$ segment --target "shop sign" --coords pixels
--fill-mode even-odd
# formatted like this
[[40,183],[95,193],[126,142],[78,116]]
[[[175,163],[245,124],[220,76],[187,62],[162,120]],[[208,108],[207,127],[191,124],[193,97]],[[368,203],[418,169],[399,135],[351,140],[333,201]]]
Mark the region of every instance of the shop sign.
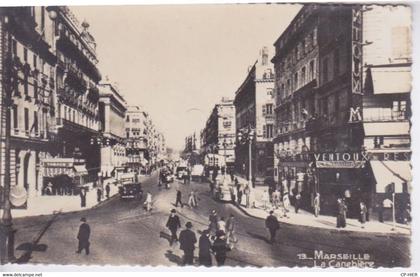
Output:
[[366,161],[344,161],[340,160],[342,161],[316,161],[316,167],[319,168],[363,168],[365,165]]
[[370,160],[389,161],[410,161],[411,159],[411,152],[382,152],[378,153],[369,153],[369,158]]
[[369,157],[367,153],[363,152],[360,153],[356,152],[352,153],[348,152],[337,152],[335,153],[320,153],[314,154],[314,158],[317,163],[320,162],[324,162],[328,161],[330,162],[341,161],[345,162],[356,161],[365,161],[369,160]]

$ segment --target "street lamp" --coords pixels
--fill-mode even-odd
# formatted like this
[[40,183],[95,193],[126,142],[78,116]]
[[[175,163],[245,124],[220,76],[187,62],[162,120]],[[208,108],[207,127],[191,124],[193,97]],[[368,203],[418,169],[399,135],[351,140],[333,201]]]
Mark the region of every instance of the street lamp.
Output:
[[249,164],[248,181],[249,186],[254,188],[254,185],[252,181],[252,144],[255,134],[255,129],[251,127],[251,125],[248,126],[248,127],[239,131],[238,136],[238,141],[244,143],[248,143]]

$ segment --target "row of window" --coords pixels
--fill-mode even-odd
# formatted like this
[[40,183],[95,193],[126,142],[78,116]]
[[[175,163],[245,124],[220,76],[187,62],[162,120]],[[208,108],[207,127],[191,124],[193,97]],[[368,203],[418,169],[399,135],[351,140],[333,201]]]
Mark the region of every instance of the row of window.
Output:
[[[33,116],[32,120],[31,120],[30,119],[30,112],[28,108],[24,108],[24,129],[25,133],[29,134],[30,132],[34,133],[38,133],[39,127],[38,112],[36,111],[33,112]],[[19,110],[17,105],[12,106],[12,125],[15,130],[19,130],[20,126],[19,117]],[[32,121],[32,125],[30,127],[30,121],[31,121]]]
[[304,86],[308,83],[315,79],[315,60],[311,60],[308,65],[303,66],[300,70],[294,73],[293,78],[294,79],[287,79],[285,83],[281,83],[278,87],[279,88],[278,93],[280,97],[280,99],[282,99],[290,95],[295,91]]
[[70,107],[64,106],[63,111],[63,118],[70,121],[89,128],[95,128],[96,126],[96,120],[90,116],[86,115],[81,112]]

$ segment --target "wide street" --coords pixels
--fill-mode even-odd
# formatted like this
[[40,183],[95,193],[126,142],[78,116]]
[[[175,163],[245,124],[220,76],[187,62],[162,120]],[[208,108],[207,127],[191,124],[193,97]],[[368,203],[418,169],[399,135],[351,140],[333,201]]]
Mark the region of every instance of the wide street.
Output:
[[[192,182],[188,186],[176,181],[169,190],[158,190],[156,172],[142,184],[144,191],[149,191],[153,194],[154,208],[151,213],[142,209],[142,201],[124,201],[116,197],[90,210],[65,214],[14,219],[14,227],[18,230],[16,234],[16,249],[15,254],[21,263],[71,264],[130,265],[182,265],[182,252],[177,244],[169,246],[169,230],[165,228],[166,220],[175,200],[175,187],[180,187],[183,193],[183,202],[187,202],[187,194],[193,188],[199,192],[199,208],[192,209],[187,206],[177,208],[183,227],[187,221],[191,221],[198,238],[201,231],[207,227],[209,211],[215,208],[221,216],[235,215],[237,222],[236,230],[239,241],[233,250],[228,253],[227,266],[313,266],[315,261],[307,259],[298,259],[304,254],[312,258],[315,250],[333,254],[368,254],[374,266],[395,267],[399,266],[406,267],[410,265],[410,239],[406,237],[399,237],[314,228],[282,224],[278,236],[278,242],[273,245],[266,242],[267,235],[263,220],[247,216],[232,204],[218,202],[209,197],[209,184]],[[92,229],[91,242],[91,255],[76,254],[77,241],[76,236],[82,215],[86,218]],[[198,249],[194,254],[198,256]]]

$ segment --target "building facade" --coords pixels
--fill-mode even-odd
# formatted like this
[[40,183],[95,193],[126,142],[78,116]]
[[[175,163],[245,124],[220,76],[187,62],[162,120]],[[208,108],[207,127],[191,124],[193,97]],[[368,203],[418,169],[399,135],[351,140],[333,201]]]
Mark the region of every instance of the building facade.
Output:
[[127,162],[125,136],[125,116],[127,104],[125,100],[116,87],[109,83],[101,83],[99,86],[100,90],[99,111],[103,137],[103,144],[101,150],[101,175],[105,177],[111,176],[116,168],[122,168]]
[[[57,14],[50,13],[43,7],[11,7],[1,9],[0,34],[1,43],[0,47],[2,74],[1,78],[2,104],[1,137],[2,137],[0,154],[1,166],[0,170],[2,187],[4,186],[6,170],[10,175],[10,184],[12,188],[17,187],[24,188],[29,199],[42,195],[43,173],[41,167],[42,160],[58,155],[58,149],[51,147],[49,141],[55,137],[49,128],[55,119],[56,106],[54,102],[56,81],[55,74],[55,58],[54,21]],[[10,154],[9,165],[5,163],[6,155],[5,140],[7,135],[10,139]],[[30,207],[30,200],[26,204],[26,208]]]
[[87,181],[96,179],[100,164],[99,146],[90,145],[91,138],[99,135],[100,127],[98,115],[98,101],[99,97],[97,85],[101,77],[96,65],[95,42],[88,30],[89,25],[85,22],[81,25],[67,7],[38,7],[13,7],[1,9],[1,64],[6,70],[2,76],[2,93],[10,108],[10,113],[3,109],[3,123],[1,130],[3,138],[10,137],[10,158],[5,165],[6,149],[3,141],[0,157],[2,161],[1,173],[3,182],[4,173],[9,170],[11,186],[23,187],[29,199],[26,204],[30,203],[32,197],[43,195],[47,183],[52,184],[52,189],[48,192],[54,194],[74,193],[77,186]]
[[201,149],[203,149],[202,154],[204,157],[205,164],[212,167],[226,167],[228,171],[233,170],[235,159],[235,146],[236,136],[235,107],[232,99],[222,98],[220,102],[215,105],[206,123],[205,127],[201,133],[199,138],[194,136],[195,143],[202,141]]
[[[378,18],[385,14],[377,15],[377,7],[363,7],[359,5],[338,6],[309,4],[304,6],[285,31],[275,43],[276,55],[273,59],[276,73],[276,117],[275,160],[277,171],[274,175],[283,193],[300,194],[305,208],[311,209],[313,199],[316,193],[321,194],[321,212],[332,213],[336,212],[337,198],[344,198],[348,206],[350,217],[358,217],[360,202],[365,202],[370,210],[374,207],[375,185],[372,180],[371,158],[368,149],[382,141],[372,129],[379,130],[382,123],[375,122],[368,127],[365,123],[365,111],[369,115],[383,111],[380,107],[394,105],[396,110],[407,110],[406,103],[407,95],[393,95],[372,97],[365,86],[373,72],[383,65],[369,65],[367,60],[386,54],[380,52],[381,39],[385,38],[371,29],[380,29],[386,32],[392,32],[392,26],[373,26],[379,22]],[[408,122],[404,122],[405,127],[401,129],[403,140],[408,138],[407,127]],[[369,53],[369,47],[376,45],[380,47]],[[393,11],[389,10],[386,16],[391,16]],[[404,77],[403,82],[407,83],[408,79]],[[402,94],[408,93],[406,88]],[[407,68],[398,70],[407,71]]]
[[128,106],[126,111],[125,124],[126,137],[128,166],[138,170],[143,169],[148,165],[149,161],[148,140],[150,139],[149,132],[148,119],[148,115],[141,107],[137,106]]
[[249,177],[249,165],[250,159],[249,150],[249,143],[251,143],[251,168],[252,178],[256,184],[263,184],[266,178],[272,176],[273,166],[273,145],[272,141],[274,134],[274,100],[273,96],[274,82],[274,71],[273,66],[270,62],[270,55],[268,47],[264,47],[261,51],[258,59],[250,69],[244,81],[235,93],[234,105],[235,107],[236,133],[247,132],[253,130],[254,134],[251,140],[243,143],[237,143],[235,150],[235,171],[244,176]]

